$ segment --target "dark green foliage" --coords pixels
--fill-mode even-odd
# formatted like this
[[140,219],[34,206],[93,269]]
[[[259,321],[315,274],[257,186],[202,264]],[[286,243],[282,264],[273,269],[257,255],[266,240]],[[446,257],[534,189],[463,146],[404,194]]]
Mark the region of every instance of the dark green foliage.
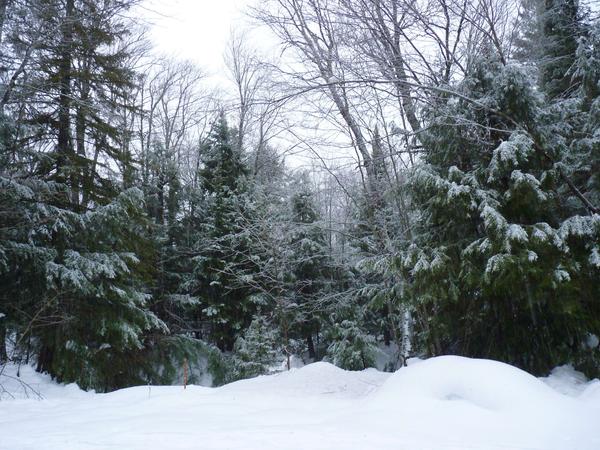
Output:
[[183,384],[184,372],[184,366],[186,359],[188,366],[188,383],[206,385],[219,386],[231,381],[231,375],[233,370],[231,360],[216,347],[205,343],[204,341],[179,334],[175,334],[171,336],[160,337],[150,342],[143,357],[138,363],[137,367],[143,382],[158,385]]
[[309,357],[314,359],[318,357],[317,350],[314,341],[314,337],[320,330],[322,318],[327,308],[326,298],[331,292],[331,286],[334,276],[333,262],[329,254],[324,232],[318,221],[319,217],[310,190],[302,189],[292,197],[291,212],[294,227],[288,239],[286,257],[290,267],[289,278],[288,306],[293,307],[293,316],[290,328],[293,334],[306,340]]
[[522,0],[521,5],[513,57],[526,65],[536,67],[539,77],[540,87],[550,100],[558,100],[574,96],[578,87],[582,80],[576,69],[577,61],[576,55],[580,40],[588,34],[588,24],[584,19],[587,11],[579,5],[579,0]]
[[540,68],[541,86],[550,99],[571,96],[578,81],[575,76],[575,61],[579,38],[583,36],[585,32],[578,0],[544,0],[544,5],[541,17],[542,39],[542,50]]
[[219,197],[215,200],[225,201],[225,197],[241,193],[246,190],[245,178],[248,174],[248,170],[242,159],[241,151],[237,149],[232,140],[232,133],[227,123],[224,113],[221,113],[213,125],[206,148],[203,159],[204,165],[200,172],[203,190],[209,195]]
[[116,166],[130,174],[131,159],[124,144],[126,135],[118,116],[126,110],[124,97],[133,87],[133,73],[129,65],[130,47],[121,45],[130,33],[130,27],[123,15],[136,1],[85,2],[69,0],[65,2],[13,1],[2,46],[2,57],[12,81],[3,90],[2,107],[7,119],[2,125],[0,210],[2,307],[7,316],[6,325],[17,340],[14,357],[26,355],[37,362],[37,367],[61,380],[104,391],[145,381],[141,375],[148,336],[159,336],[167,331],[163,322],[150,311],[146,261],[141,261],[149,246],[143,196],[138,189],[121,190],[121,182],[113,173]]
[[99,2],[74,0],[60,1],[53,0],[44,2],[15,2],[15,27],[4,42],[17,56],[16,60],[23,58],[27,75],[17,79],[13,97],[8,100],[8,109],[25,112],[19,123],[22,133],[21,145],[41,146],[44,150],[44,158],[39,160],[38,174],[67,186],[71,189],[70,199],[71,207],[83,209],[91,202],[106,204],[118,193],[120,185],[105,175],[107,161],[111,160],[125,171],[130,171],[131,159],[125,144],[126,138],[122,123],[115,119],[127,109],[124,98],[134,87],[134,73],[130,65],[132,47],[123,44],[131,34],[131,27],[124,16],[137,0]]
[[139,190],[121,194],[113,203],[86,214],[75,225],[67,224],[63,233],[53,233],[50,244],[57,249],[55,257],[44,266],[48,289],[44,296],[48,302],[46,313],[58,320],[56,325],[42,328],[39,335],[34,334],[40,349],[38,368],[52,373],[60,380],[78,382],[82,387],[106,390],[129,385],[138,380],[135,367],[131,362],[144,347],[144,336],[150,332],[159,333],[167,331],[165,325],[147,309],[149,297],[143,290],[143,284],[136,267],[139,261],[136,255],[136,247],[143,224],[140,208],[143,204]]
[[[600,350],[590,348],[600,332],[600,24],[590,22],[576,0],[523,0],[515,53],[496,58],[493,48],[509,48],[506,42],[490,44],[483,29],[469,35],[469,54],[462,54],[463,38],[459,39],[448,85],[417,86],[412,81],[397,91],[377,80],[377,114],[366,114],[350,129],[360,149],[365,178],[347,182],[341,169],[330,181],[288,175],[268,130],[284,126],[275,104],[247,111],[260,126],[260,141],[253,150],[250,129],[245,154],[222,112],[207,133],[199,132],[204,116],[194,83],[203,77],[190,65],[163,64],[143,74],[133,70],[145,57],[125,15],[138,0],[14,0],[6,15],[0,45],[0,359],[24,359],[60,380],[103,391],[136,384],[182,383],[184,360],[190,366],[189,382],[220,384],[269,372],[280,356],[296,353],[314,360],[325,358],[344,368],[356,370],[374,366],[377,341],[398,346],[398,356],[388,367],[395,370],[411,352],[426,355],[449,353],[499,359],[540,374],[566,361],[598,376]],[[409,134],[387,114],[398,99],[401,111],[408,104],[405,92],[415,103],[421,128]],[[333,76],[329,92],[359,92],[359,82],[337,87]],[[407,63],[407,80],[439,78],[415,73]],[[371,152],[357,140],[369,128]],[[510,29],[499,10],[497,31]],[[6,355],[7,337],[16,340],[14,351]]]
[[62,381],[77,382],[83,387],[107,390],[128,385],[139,379],[135,367],[129,362],[141,355],[146,334],[165,332],[165,326],[147,308],[148,296],[144,293],[136,255],[145,222],[140,208],[143,204],[140,191],[135,190],[124,192],[110,204],[87,213],[74,213],[53,205],[53,200],[63,198],[65,187],[31,180],[22,181],[2,179],[2,209],[8,221],[3,228],[1,281],[3,286],[2,302],[9,326],[23,335],[18,346],[24,348],[26,342],[34,346],[40,371],[47,371]]
[[571,169],[571,173],[578,178],[578,185],[594,205],[600,204],[600,22],[598,21],[590,27],[588,35],[581,41],[577,51],[576,74],[582,81],[580,99],[577,103],[576,116],[578,120],[578,130],[582,134],[575,135],[570,148],[574,159]]
[[593,262],[600,235],[600,222],[597,215],[587,215],[581,203],[565,202],[572,194],[552,160],[568,161],[570,155],[564,144],[577,122],[557,124],[554,107],[546,107],[524,73],[514,66],[502,66],[486,60],[458,87],[460,94],[473,101],[450,99],[430,113],[424,164],[418,168],[413,178],[413,195],[423,212],[417,239],[403,254],[400,265],[411,284],[406,293],[427,321],[419,324],[420,346],[432,354],[454,353],[503,360],[536,373],[543,373],[586,352],[582,344],[587,333],[600,333],[597,304],[599,267]]
[[275,364],[277,357],[277,335],[272,326],[261,316],[257,316],[253,320],[242,336],[237,339],[234,347],[233,362],[234,366],[233,373],[233,377],[237,379],[249,378],[264,374]]
[[534,64],[540,60],[542,51],[539,44],[543,37],[543,29],[542,17],[544,9],[544,0],[521,0],[520,5],[515,40],[515,49],[512,56],[517,60],[525,64]]
[[252,206],[246,180],[247,170],[240,153],[232,144],[230,131],[223,114],[213,126],[205,152],[204,166],[200,173],[201,179],[202,210],[198,232],[195,236],[192,274],[184,289],[200,301],[202,321],[210,324],[210,338],[222,350],[231,351],[237,337],[250,323],[256,308],[253,298],[252,274],[255,270],[255,264],[251,258],[252,238],[247,232],[246,226],[251,222]]
[[327,358],[339,367],[348,370],[361,370],[375,366],[376,341],[374,337],[366,333],[357,322],[349,320],[345,320],[338,324],[334,324],[330,332],[329,338],[331,342],[327,350]]

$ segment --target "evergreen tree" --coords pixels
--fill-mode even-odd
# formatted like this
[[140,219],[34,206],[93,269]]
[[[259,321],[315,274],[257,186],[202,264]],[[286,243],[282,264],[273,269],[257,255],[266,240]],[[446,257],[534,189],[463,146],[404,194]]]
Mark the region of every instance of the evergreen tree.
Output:
[[55,258],[46,264],[45,276],[48,281],[47,298],[53,299],[49,310],[61,320],[57,327],[48,327],[38,337],[40,349],[37,369],[51,373],[61,380],[78,382],[81,387],[108,390],[146,381],[140,377],[139,368],[130,363],[141,357],[147,334],[166,332],[166,327],[149,309],[149,296],[144,290],[144,281],[136,267],[139,263],[139,246],[144,245],[138,237],[143,233],[144,222],[141,191],[135,189],[123,193],[110,204],[83,215],[75,226],[67,227],[63,232],[52,235],[52,244],[56,251]]
[[423,322],[419,325],[421,346],[433,354],[454,353],[499,359],[541,374],[555,366],[579,358],[586,333],[598,333],[597,285],[598,269],[592,262],[600,231],[598,216],[580,208],[564,201],[573,191],[562,163],[569,156],[564,144],[569,127],[555,125],[551,107],[545,105],[526,75],[516,66],[504,66],[489,60],[482,61],[458,89],[460,99],[450,98],[429,113],[430,128],[423,140],[427,149],[423,165],[417,169],[413,182],[413,196],[422,209],[421,227],[413,245],[404,252],[400,263],[411,283],[405,294],[418,306]]
[[231,142],[231,133],[223,113],[213,126],[207,146],[201,171],[202,217],[199,232],[196,236],[194,264],[192,277],[184,287],[191,295],[200,298],[202,321],[210,324],[210,337],[221,350],[232,351],[236,336],[250,324],[255,309],[253,298],[254,290],[250,283],[254,267],[250,254],[252,245],[251,237],[244,231],[253,210],[246,178],[248,173],[240,152]]
[[582,39],[578,48],[576,64],[576,75],[580,77],[582,81],[580,96],[580,102],[576,105],[579,109],[579,129],[577,135],[572,143],[572,153],[578,156],[577,172],[579,176],[579,186],[593,205],[600,205],[600,21],[596,21],[590,28],[588,36]]
[[120,153],[124,131],[115,116],[123,109],[122,95],[131,88],[132,73],[129,67],[129,50],[122,44],[129,34],[128,22],[122,16],[135,2],[84,2],[76,0],[43,2],[24,0],[13,2],[9,15],[9,31],[2,42],[2,57],[9,55],[18,62],[3,90],[2,105],[6,120],[0,155],[2,243],[2,303],[7,325],[17,338],[16,351],[36,359],[38,369],[67,382],[77,381],[82,387],[108,390],[144,381],[142,368],[149,336],[165,333],[167,328],[150,310],[145,267],[139,258],[147,249],[144,200],[139,189],[130,189],[118,194],[121,184],[113,169],[132,163]]
[[544,5],[541,15],[542,38],[540,67],[541,87],[550,99],[571,96],[576,85],[575,66],[576,54],[579,39],[585,34],[585,29],[583,24],[578,0],[544,0]]
[[349,320],[345,320],[338,324],[334,324],[330,333],[330,338],[331,342],[327,349],[327,358],[333,362],[336,366],[346,370],[361,370],[375,366],[375,361],[376,341],[374,337],[366,333],[356,321]]
[[263,316],[256,316],[252,321],[249,327],[244,331],[243,335],[237,338],[234,348],[234,378],[239,379],[253,377],[267,373],[270,367],[275,364],[277,355],[277,337],[273,327],[272,328]]
[[542,57],[542,50],[539,45],[543,37],[543,29],[542,18],[544,10],[544,0],[520,0],[518,16],[516,23],[514,51],[512,57],[526,65],[531,64],[536,65]]
[[388,270],[388,254],[401,250],[411,235],[410,213],[406,201],[406,190],[399,178],[392,182],[389,177],[388,161],[383,150],[384,143],[376,126],[374,133],[372,147],[373,165],[378,195],[374,198],[370,196],[360,195],[358,204],[354,212],[356,219],[351,230],[351,245],[357,248],[357,267],[361,277],[352,300],[353,309],[347,319],[353,321],[360,316],[360,325],[376,337],[383,335],[383,342],[388,346],[393,343],[398,346],[398,354],[390,364],[397,367],[407,358],[410,344],[409,328],[406,323],[410,320],[409,307],[399,294],[402,290],[398,280],[398,272],[394,269]]
[[140,241],[144,226],[141,192],[136,190],[124,192],[110,204],[87,213],[75,213],[53,205],[53,200],[63,198],[64,186],[31,180],[20,181],[3,178],[2,210],[9,212],[7,226],[3,227],[2,246],[3,263],[0,277],[5,288],[2,301],[8,324],[20,336],[17,349],[35,353],[39,370],[48,372],[63,382],[78,382],[83,388],[93,388],[104,391],[140,382],[140,371],[130,362],[141,357],[147,334],[166,332],[164,324],[147,308],[148,296],[143,289],[143,279],[137,267]]
[[38,174],[70,187],[70,208],[84,209],[94,203],[109,203],[121,187],[106,175],[113,163],[127,172],[131,163],[131,155],[122,153],[126,130],[117,118],[126,107],[125,96],[134,86],[134,75],[131,64],[133,46],[124,45],[131,35],[131,25],[124,16],[137,0],[99,2],[74,0],[41,2],[36,0],[15,1],[14,26],[6,40],[6,45],[14,56],[22,58],[23,72],[16,71],[11,90],[5,91],[7,109],[20,111],[21,145],[25,144],[44,151],[46,157],[39,160]]
[[327,310],[327,304],[324,299],[328,294],[334,277],[333,266],[328,250],[324,232],[319,221],[319,215],[314,204],[312,193],[304,186],[291,199],[292,220],[294,227],[289,235],[287,258],[289,262],[289,305],[294,305],[294,311],[291,328],[300,337],[305,339],[309,357],[315,360],[318,356],[313,336],[320,332],[322,318]]

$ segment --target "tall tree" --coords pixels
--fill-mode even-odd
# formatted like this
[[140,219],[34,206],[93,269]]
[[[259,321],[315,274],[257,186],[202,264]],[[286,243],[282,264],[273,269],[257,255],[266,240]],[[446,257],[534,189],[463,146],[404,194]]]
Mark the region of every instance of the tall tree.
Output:
[[17,54],[25,41],[26,45],[21,72],[16,71],[7,103],[20,110],[22,118],[21,124],[31,126],[24,134],[24,143],[43,149],[48,155],[37,170],[46,177],[68,185],[72,189],[68,201],[76,208],[86,209],[92,202],[107,203],[119,189],[105,175],[115,163],[126,169],[121,150],[125,131],[116,118],[126,104],[124,98],[133,86],[132,50],[137,47],[127,45],[132,40],[131,27],[126,15],[137,0],[100,2],[75,0],[44,2],[31,1],[19,5],[23,12],[8,43]]
[[541,20],[543,37],[540,67],[541,86],[546,94],[552,99],[559,97],[567,97],[573,95],[576,84],[575,62],[579,39],[583,36],[585,32],[578,0],[544,0],[544,5],[541,11]]
[[250,257],[251,241],[244,228],[245,218],[252,210],[247,181],[248,170],[242,158],[241,150],[234,145],[224,113],[221,113],[214,124],[204,151],[203,166],[200,171],[202,203],[201,221],[199,232],[196,236],[193,275],[186,288],[192,295],[200,298],[202,320],[210,325],[210,339],[216,343],[221,350],[232,350],[236,337],[249,324],[256,309],[252,299],[253,289],[239,274],[250,275],[253,263]]
[[117,194],[121,183],[113,169],[119,165],[122,131],[116,118],[122,106],[121,97],[132,85],[126,40],[129,32],[125,13],[135,2],[89,1],[43,2],[24,0],[14,2],[15,12],[7,26],[11,33],[3,42],[3,50],[21,60],[4,87],[2,105],[9,120],[1,155],[2,199],[2,280],[7,289],[2,298],[8,326],[17,337],[16,350],[34,353],[39,370],[48,372],[63,381],[77,381],[81,386],[107,390],[142,381],[143,370],[130,364],[131,359],[142,358],[149,334],[166,332],[165,326],[149,309],[145,278],[138,256],[144,252],[146,229],[142,193],[134,188]]
[[319,333],[326,308],[325,298],[329,294],[334,275],[333,266],[328,249],[326,239],[314,201],[312,193],[305,187],[292,196],[291,203],[292,221],[294,225],[288,241],[289,249],[286,256],[290,262],[290,301],[297,309],[293,319],[292,328],[296,333],[306,341],[309,357],[315,360],[318,356],[314,341],[314,337]]
[[587,352],[584,345],[587,333],[598,333],[597,305],[593,300],[598,294],[594,280],[599,274],[592,257],[599,240],[598,216],[579,206],[565,206],[569,179],[553,161],[566,162],[569,153],[561,143],[569,127],[555,127],[554,119],[525,73],[518,68],[487,59],[457,88],[460,98],[448,100],[446,105],[430,112],[423,166],[418,168],[413,180],[415,200],[423,210],[416,241],[405,252],[400,263],[411,282],[406,295],[413,301],[426,306],[431,328],[419,323],[423,345],[433,354],[452,352],[473,356],[498,358],[537,373],[542,373],[568,360],[579,359]]

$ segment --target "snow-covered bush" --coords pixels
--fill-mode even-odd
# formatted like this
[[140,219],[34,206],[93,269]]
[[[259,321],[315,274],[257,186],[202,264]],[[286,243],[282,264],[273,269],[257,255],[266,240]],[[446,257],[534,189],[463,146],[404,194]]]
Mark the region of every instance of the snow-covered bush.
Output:
[[232,358],[233,364],[232,378],[237,379],[254,377],[268,372],[270,367],[276,362],[277,353],[276,349],[277,345],[277,337],[276,333],[263,316],[256,316],[242,337],[239,337],[236,341]]
[[356,321],[350,320],[345,320],[340,323],[334,325],[331,331],[331,343],[328,348],[326,358],[339,367],[348,370],[361,370],[366,368],[375,366],[376,342],[373,336],[368,335],[360,327]]

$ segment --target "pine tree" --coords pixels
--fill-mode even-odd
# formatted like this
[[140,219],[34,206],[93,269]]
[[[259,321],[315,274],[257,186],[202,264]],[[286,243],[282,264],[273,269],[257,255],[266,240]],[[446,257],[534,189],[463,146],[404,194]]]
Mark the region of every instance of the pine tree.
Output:
[[145,381],[142,375],[149,336],[166,333],[166,326],[150,310],[146,273],[139,257],[148,249],[144,200],[139,189],[130,189],[118,194],[121,184],[113,169],[122,165],[120,147],[124,132],[115,118],[124,104],[119,100],[131,84],[132,74],[128,66],[129,50],[121,44],[130,33],[123,15],[135,2],[82,2],[77,0],[43,2],[24,0],[11,4],[9,32],[3,42],[3,55],[10,55],[20,62],[3,92],[2,105],[8,126],[0,150],[2,193],[0,197],[2,263],[0,277],[6,289],[1,295],[7,325],[17,338],[16,352],[36,360],[38,369],[67,382],[77,381],[82,387],[107,390]]
[[578,133],[572,144],[572,152],[578,156],[580,164],[577,169],[580,179],[579,186],[593,205],[600,205],[600,21],[596,21],[590,28],[588,36],[582,39],[578,48],[576,64],[576,74],[582,81],[580,94],[579,113],[580,120]]
[[573,192],[563,163],[569,155],[564,143],[571,131],[566,123],[555,125],[552,106],[546,106],[524,71],[489,60],[482,61],[458,89],[461,98],[450,98],[429,113],[429,130],[423,140],[427,149],[423,165],[418,168],[413,179],[413,196],[422,209],[421,227],[414,243],[403,254],[400,264],[411,282],[406,293],[419,308],[421,317],[419,325],[421,347],[433,354],[454,353],[499,359],[538,373],[579,357],[587,333],[598,333],[597,286],[598,269],[592,262],[599,237],[599,218],[580,206],[565,202]]
[[46,265],[46,278],[48,282],[48,297],[56,299],[51,309],[56,316],[63,318],[57,328],[51,327],[38,337],[40,343],[39,370],[50,372],[61,380],[78,382],[82,387],[108,390],[144,381],[132,363],[144,347],[146,334],[168,331],[165,326],[148,308],[149,298],[138,270],[139,238],[144,226],[142,193],[135,189],[123,193],[110,204],[82,216],[78,225],[52,236],[52,245],[57,250],[55,259]]
[[243,335],[237,338],[234,348],[234,373],[233,377],[236,379],[249,378],[264,374],[275,364],[277,355],[277,337],[274,329],[266,320],[263,316],[256,316],[252,321],[249,327],[244,331]]
[[143,289],[143,280],[137,266],[144,224],[141,193],[135,190],[125,192],[110,204],[87,213],[75,213],[53,204],[57,198],[60,204],[66,190],[64,186],[39,181],[2,178],[2,210],[7,213],[2,233],[2,268],[0,275],[5,290],[2,295],[8,325],[20,336],[17,349],[35,352],[39,370],[48,372],[62,381],[79,383],[82,387],[109,390],[140,381],[138,368],[131,364],[132,359],[141,358],[146,334],[166,332],[165,325],[147,308],[148,296]]
[[544,0],[544,5],[541,17],[542,38],[540,71],[541,79],[541,87],[550,99],[561,97],[568,97],[572,95],[577,83],[575,75],[575,62],[579,39],[585,34],[585,28],[582,19],[578,0]]
[[134,75],[131,64],[133,46],[124,45],[131,36],[131,25],[124,16],[137,0],[99,2],[74,0],[54,1],[23,0],[14,2],[11,29],[5,44],[12,56],[22,59],[22,70],[15,69],[13,84],[4,93],[3,105],[9,110],[20,111],[21,144],[44,150],[46,157],[39,161],[38,174],[70,187],[70,199],[64,199],[74,208],[84,209],[93,203],[106,204],[117,194],[120,186],[107,178],[105,173],[112,163],[125,171],[130,170],[131,158],[122,152],[126,132],[116,117],[126,108],[124,98],[134,86]]
[[314,204],[313,196],[306,186],[301,186],[300,190],[291,199],[291,210],[294,227],[289,235],[287,258],[289,262],[289,306],[294,305],[294,309],[291,330],[306,341],[309,358],[314,359],[318,358],[317,349],[314,342],[314,337],[320,330],[327,306],[324,300],[328,293],[334,277],[333,266],[328,250],[324,232],[319,221],[319,215]]
[[185,288],[191,295],[200,299],[202,321],[210,324],[210,337],[221,350],[232,351],[235,340],[239,333],[249,325],[255,310],[253,299],[254,290],[250,284],[254,265],[250,257],[252,242],[245,229],[252,211],[252,205],[246,179],[248,172],[239,150],[232,144],[231,133],[223,113],[212,127],[203,162],[205,166],[200,170],[202,203],[202,216],[199,232],[196,236],[193,273]]
[[375,361],[376,341],[374,337],[366,333],[356,321],[349,320],[345,320],[338,324],[334,324],[330,334],[330,338],[331,342],[327,349],[327,358],[333,362],[336,366],[346,370],[361,370],[375,366]]
[[519,7],[518,18],[516,24],[514,48],[512,57],[526,65],[529,64],[537,64],[540,60],[542,56],[542,50],[539,44],[543,37],[543,26],[542,19],[544,8],[544,0],[521,0]]

